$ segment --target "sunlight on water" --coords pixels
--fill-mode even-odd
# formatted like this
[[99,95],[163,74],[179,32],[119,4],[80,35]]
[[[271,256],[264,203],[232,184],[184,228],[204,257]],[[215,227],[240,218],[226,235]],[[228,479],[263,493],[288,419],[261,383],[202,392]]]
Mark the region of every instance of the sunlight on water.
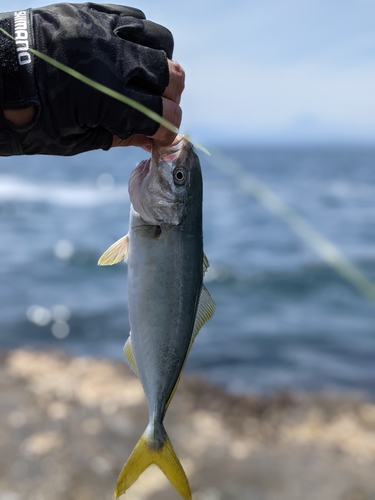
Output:
[[27,313],[26,314],[28,319],[32,322],[36,324],[36,325],[43,326],[47,325],[51,321],[52,317],[52,314],[50,310],[46,308],[36,305],[32,305],[27,309]]
[[62,339],[66,338],[69,334],[70,332],[70,328],[68,324],[64,321],[56,321],[52,326],[51,331],[54,337],[58,339]]
[[54,250],[55,256],[62,260],[68,260],[73,256],[74,252],[74,247],[72,243],[70,241],[66,240],[59,240],[55,245]]
[[70,318],[71,316],[71,312],[70,310],[67,306],[63,305],[53,305],[51,309],[53,319],[57,322],[59,321],[63,321],[67,322]]

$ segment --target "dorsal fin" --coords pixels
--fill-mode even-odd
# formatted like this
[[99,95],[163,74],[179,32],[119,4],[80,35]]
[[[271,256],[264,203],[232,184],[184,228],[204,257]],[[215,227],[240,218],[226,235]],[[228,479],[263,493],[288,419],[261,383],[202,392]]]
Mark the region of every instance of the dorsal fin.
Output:
[[202,327],[213,315],[215,311],[215,304],[206,287],[202,285],[197,309],[191,342],[189,347],[189,351],[197,335]]
[[164,411],[164,415],[167,410],[171,401],[173,398],[177,388],[180,379],[182,374],[183,368],[185,364],[195,339],[197,335],[202,327],[213,315],[215,311],[215,304],[212,298],[204,285],[202,284],[194,325],[193,332],[189,346],[186,354],[185,359],[178,378],[171,394],[165,406]]

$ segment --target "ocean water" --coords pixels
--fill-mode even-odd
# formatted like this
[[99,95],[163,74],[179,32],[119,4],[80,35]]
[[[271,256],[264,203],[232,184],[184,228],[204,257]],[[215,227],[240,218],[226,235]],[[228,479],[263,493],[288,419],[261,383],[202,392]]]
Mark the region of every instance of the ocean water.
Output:
[[[211,264],[205,283],[217,305],[215,316],[201,331],[190,354],[186,370],[201,374],[235,392],[313,391],[317,390],[364,391],[375,397],[375,303],[365,298],[333,270],[282,221],[244,191],[234,179],[220,171],[201,154],[204,183],[204,231],[205,251]],[[96,266],[98,258],[107,247],[127,232],[129,208],[127,181],[137,162],[148,154],[129,147],[105,152],[94,152],[71,158],[45,157],[17,157],[0,159],[0,347],[4,349],[25,346],[66,350],[74,355],[82,354],[121,359],[123,346],[128,334],[126,264],[103,268]],[[325,237],[335,244],[350,261],[375,283],[375,149],[360,147],[325,147],[224,148],[222,152],[264,183]]]

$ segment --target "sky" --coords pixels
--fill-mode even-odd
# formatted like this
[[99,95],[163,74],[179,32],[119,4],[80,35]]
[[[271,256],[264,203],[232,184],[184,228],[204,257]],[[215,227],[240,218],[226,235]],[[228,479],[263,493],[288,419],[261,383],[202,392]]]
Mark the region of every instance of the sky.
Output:
[[[230,0],[191,0],[180,2],[169,0],[137,0],[130,4],[143,10],[148,18],[169,28],[175,37],[175,58],[186,70],[186,88],[182,98],[183,119],[180,131],[191,134],[196,141],[221,144],[225,141],[243,143],[358,143],[375,144],[375,0]],[[12,0],[12,6],[15,10],[46,5],[51,2]],[[7,1],[1,0],[5,10],[10,9]]]

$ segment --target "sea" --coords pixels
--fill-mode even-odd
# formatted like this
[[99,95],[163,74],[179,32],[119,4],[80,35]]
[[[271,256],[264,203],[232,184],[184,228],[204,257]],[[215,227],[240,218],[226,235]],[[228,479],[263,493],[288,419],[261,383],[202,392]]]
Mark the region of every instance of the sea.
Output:
[[[370,398],[375,398],[375,300],[335,271],[298,232],[249,191],[233,170],[233,161],[247,174],[261,183],[338,250],[370,282],[375,283],[375,147],[342,145],[306,146],[242,146],[219,147],[222,169],[217,168],[215,150],[210,158],[199,152],[204,180],[204,247],[211,266],[205,279],[206,285],[216,304],[216,313],[198,335],[186,366],[186,371],[218,384],[232,393],[275,394],[281,392],[300,393],[313,392],[364,393]],[[0,349],[26,348],[63,350],[74,356],[83,355],[123,360],[122,348],[129,332],[127,304],[127,268],[125,262],[109,267],[97,267],[98,258],[115,241],[127,233],[129,212],[128,178],[137,163],[149,154],[136,148],[118,148],[108,152],[96,151],[68,158],[42,156],[1,158],[0,163]]]

